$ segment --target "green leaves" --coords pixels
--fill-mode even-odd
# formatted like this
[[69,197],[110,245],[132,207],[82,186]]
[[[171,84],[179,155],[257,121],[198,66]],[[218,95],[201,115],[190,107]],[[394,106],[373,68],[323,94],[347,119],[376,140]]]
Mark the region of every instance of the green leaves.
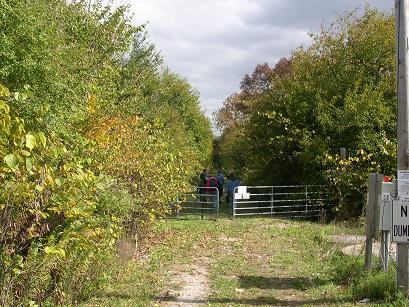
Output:
[[26,134],[25,136],[26,144],[25,142],[26,147],[30,149],[31,150],[32,150],[36,147],[37,141],[35,136],[31,134]]
[[26,168],[29,173],[31,171],[33,167],[33,163],[32,158],[27,157],[25,160],[26,164]]
[[13,154],[10,154],[6,156],[5,155],[4,159],[3,159],[6,164],[11,168],[15,168],[17,166],[18,162],[18,161],[17,157]]
[[[70,304],[72,283],[84,280],[89,268],[110,252],[123,227],[122,222],[132,214],[141,218],[132,222],[142,225],[141,233],[147,232],[157,216],[165,214],[168,202],[187,186],[192,176],[210,158],[212,133],[209,120],[201,113],[198,95],[183,78],[162,69],[160,55],[150,43],[145,44],[136,39],[133,50],[130,45],[135,33],[125,7],[111,9],[98,0],[89,7],[82,0],[68,5],[65,1],[17,1],[15,5],[0,6],[1,25],[0,46],[1,61],[0,78],[13,92],[0,85],[0,160],[0,179],[3,185],[0,200],[0,224],[1,242],[0,263],[10,255],[24,253],[28,271],[33,273],[15,281],[8,290],[11,296],[27,286],[26,294],[43,299],[51,305]],[[55,291],[46,291],[55,270],[65,283],[55,283]],[[0,295],[3,299],[4,277],[0,271]],[[53,292],[62,294],[61,301],[55,302]],[[23,303],[28,301],[27,297],[18,297]],[[76,284],[75,289],[81,290],[81,284]],[[125,56],[131,48],[131,57]],[[13,266],[11,261],[4,266]]]
[[45,148],[47,143],[47,138],[46,138],[44,133],[42,132],[40,132],[36,134],[28,133],[25,136],[25,146],[31,151],[40,144]]
[[40,141],[44,148],[45,146],[46,148],[46,141],[47,141],[45,136],[43,132],[39,132],[38,135]]

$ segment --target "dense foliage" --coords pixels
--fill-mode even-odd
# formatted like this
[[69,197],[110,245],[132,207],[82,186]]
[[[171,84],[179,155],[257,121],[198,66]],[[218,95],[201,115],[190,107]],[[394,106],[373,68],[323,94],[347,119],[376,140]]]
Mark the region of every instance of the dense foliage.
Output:
[[2,306],[44,304],[53,305],[74,303],[92,290],[96,280],[100,278],[120,236],[125,235],[140,238],[147,232],[154,219],[165,214],[168,202],[189,185],[195,172],[209,162],[212,145],[212,134],[209,122],[200,110],[198,94],[185,80],[163,68],[162,59],[148,39],[143,26],[132,27],[125,7],[113,8],[102,5],[102,1],[32,0],[2,0],[0,4],[0,182],[2,188],[0,195],[0,301]]
[[[327,29],[323,28],[319,34],[311,34],[312,46],[295,49],[290,58],[280,60],[273,69],[266,64],[258,65],[251,76],[246,75],[241,84],[241,91],[230,96],[224,103],[223,108],[216,113],[216,121],[223,132],[218,145],[220,158],[224,166],[241,174],[245,181],[264,184],[328,184],[342,217],[361,215],[366,191],[366,179],[369,172],[381,172],[389,175],[394,173],[396,157],[396,112],[394,23],[393,16],[366,7],[363,15],[353,12],[339,18]],[[340,148],[346,148],[347,156],[341,157]]]

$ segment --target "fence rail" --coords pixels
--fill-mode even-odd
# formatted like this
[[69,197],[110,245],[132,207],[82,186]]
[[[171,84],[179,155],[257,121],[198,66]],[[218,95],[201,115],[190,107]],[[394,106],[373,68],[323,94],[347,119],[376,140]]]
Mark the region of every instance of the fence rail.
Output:
[[233,217],[242,216],[262,215],[274,217],[301,218],[315,218],[324,214],[329,208],[333,206],[330,202],[325,190],[325,186],[319,185],[295,185],[293,186],[241,186],[234,189],[232,209]]
[[171,214],[170,218],[175,218],[180,219],[184,217],[186,218],[194,216],[200,216],[202,220],[205,217],[219,218],[219,190],[215,187],[193,187],[191,191],[182,194],[178,197],[177,201],[169,205],[169,210]]

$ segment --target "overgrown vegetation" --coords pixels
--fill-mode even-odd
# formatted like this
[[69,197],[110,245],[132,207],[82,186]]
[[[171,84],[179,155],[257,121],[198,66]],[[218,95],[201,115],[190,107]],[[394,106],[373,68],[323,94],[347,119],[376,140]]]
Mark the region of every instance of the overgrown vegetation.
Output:
[[103,273],[112,256],[118,238],[125,235],[142,240],[156,218],[165,214],[167,203],[188,186],[195,172],[208,163],[211,154],[212,134],[209,122],[200,110],[198,94],[184,79],[163,68],[161,58],[149,41],[143,26],[132,27],[126,7],[111,8],[98,1],[29,0],[0,0],[0,137],[0,298],[1,306],[39,304],[43,305],[73,304],[93,292],[97,281],[104,277]]
[[[409,302],[396,291],[393,264],[386,275],[377,268],[379,264],[374,261],[372,271],[367,272],[363,269],[364,265],[363,256],[350,256],[340,253],[340,244],[331,242],[331,235],[348,235],[362,233],[362,229],[344,227],[337,225],[322,225],[306,222],[259,218],[230,220],[226,218],[222,218],[217,221],[166,221],[158,225],[156,235],[157,239],[150,252],[150,257],[141,263],[132,263],[116,271],[115,277],[94,297],[83,306],[131,306],[161,305],[170,302],[183,303],[177,300],[184,286],[194,284],[195,266],[203,267],[207,273],[209,291],[203,298],[186,302],[192,303],[199,302],[214,306],[273,305],[354,306],[364,299],[369,300],[369,305],[392,306],[406,306]],[[186,274],[186,280],[179,279]]]
[[345,255],[340,252],[336,252],[327,259],[328,265],[328,274],[333,282],[347,287],[353,298],[357,300],[368,299],[371,301],[379,301],[392,302],[399,297],[396,287],[395,269],[391,266],[389,266],[389,271],[386,273],[380,270],[380,263],[375,263],[373,270],[367,271],[363,270],[364,266],[364,256],[351,256]]
[[[341,218],[358,217],[362,212],[366,191],[367,176],[369,172],[379,172],[389,175],[394,174],[396,161],[396,112],[394,16],[367,7],[363,13],[352,12],[339,17],[327,28],[316,34],[311,34],[312,46],[295,49],[289,58],[282,59],[272,68],[267,64],[258,65],[251,76],[246,75],[241,83],[241,90],[227,98],[222,109],[215,114],[218,126],[224,131],[218,143],[218,155],[226,168],[241,174],[242,179],[246,182],[265,184],[325,184],[329,186]],[[347,155],[343,157],[340,153],[340,148],[346,148]]]

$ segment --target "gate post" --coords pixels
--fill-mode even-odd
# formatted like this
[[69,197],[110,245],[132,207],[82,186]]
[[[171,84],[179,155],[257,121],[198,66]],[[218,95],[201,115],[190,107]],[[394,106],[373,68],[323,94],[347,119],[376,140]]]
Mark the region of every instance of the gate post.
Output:
[[216,196],[217,194],[216,198],[217,202],[216,213],[216,219],[220,218],[219,217],[219,203],[220,205],[219,191],[217,187],[216,190]]
[[201,202],[201,220],[205,219],[204,218],[204,208],[203,210],[204,206],[208,205],[207,204],[207,190],[205,188],[204,192],[205,191],[204,195],[206,195],[206,196],[203,197],[203,200],[204,202],[201,201],[200,204]]
[[233,189],[233,193],[232,198],[233,202],[232,203],[232,210],[233,220],[235,217],[236,201],[235,196],[237,187]]
[[179,202],[179,196],[177,196],[176,199],[176,218],[179,219],[179,210],[180,212],[179,205],[180,207]]
[[308,208],[308,186],[305,186],[305,211],[307,214]]
[[272,219],[273,215],[274,201],[274,186],[272,186],[271,191],[271,215],[270,213]]

